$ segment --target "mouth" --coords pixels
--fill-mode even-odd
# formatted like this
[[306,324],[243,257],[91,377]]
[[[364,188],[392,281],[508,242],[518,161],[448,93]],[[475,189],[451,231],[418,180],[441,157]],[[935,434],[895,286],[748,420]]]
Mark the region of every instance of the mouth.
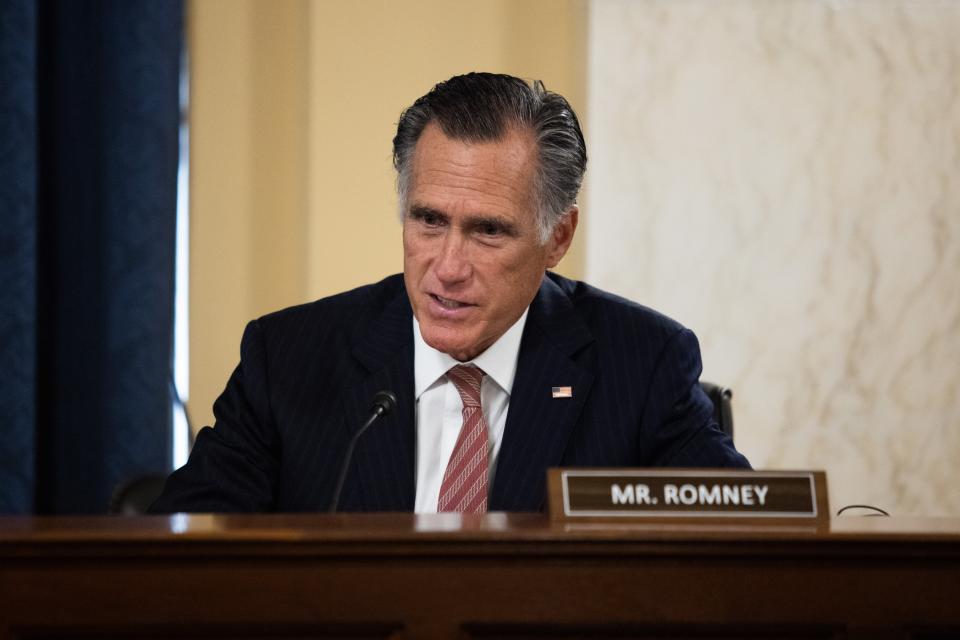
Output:
[[470,307],[475,305],[444,297],[430,293],[429,297],[441,307],[448,310],[456,310]]

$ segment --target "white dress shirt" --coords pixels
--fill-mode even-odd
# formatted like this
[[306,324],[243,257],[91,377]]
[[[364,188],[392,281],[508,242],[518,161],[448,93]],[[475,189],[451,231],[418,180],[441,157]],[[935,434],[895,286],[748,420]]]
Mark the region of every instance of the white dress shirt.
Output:
[[417,475],[415,513],[436,513],[442,480],[462,426],[462,401],[456,387],[445,375],[449,369],[459,364],[474,364],[485,372],[481,387],[481,406],[489,428],[489,465],[488,486],[492,487],[495,469],[506,421],[522,335],[528,312],[524,311],[523,315],[492,345],[469,363],[462,363],[426,344],[422,337],[417,319],[413,318],[417,442],[416,459]]

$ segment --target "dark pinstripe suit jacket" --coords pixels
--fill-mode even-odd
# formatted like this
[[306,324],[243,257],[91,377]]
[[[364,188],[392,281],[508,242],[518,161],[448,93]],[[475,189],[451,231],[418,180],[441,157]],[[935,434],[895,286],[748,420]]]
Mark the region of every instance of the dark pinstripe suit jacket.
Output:
[[[312,303],[272,313],[248,324],[242,342],[240,363],[214,407],[216,426],[200,431],[187,465],[172,474],[153,511],[320,511],[327,509],[346,442],[368,413],[371,397],[381,388],[395,391],[399,405],[359,439],[340,504],[342,510],[412,511],[415,497],[415,413],[412,314],[400,274],[377,283]],[[697,342],[693,333],[659,313],[578,282],[548,273],[531,307],[522,340],[506,426],[489,502],[489,510],[541,510],[545,501],[545,470],[552,466],[625,466],[748,467],[748,463],[711,421],[712,404],[696,384],[702,367]],[[553,386],[572,386],[573,398],[551,398]]]

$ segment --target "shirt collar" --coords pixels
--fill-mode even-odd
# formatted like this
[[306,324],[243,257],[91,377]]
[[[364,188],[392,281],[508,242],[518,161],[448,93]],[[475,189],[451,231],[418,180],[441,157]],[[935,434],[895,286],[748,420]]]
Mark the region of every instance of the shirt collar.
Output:
[[415,357],[415,395],[417,399],[440,379],[452,367],[459,364],[473,364],[481,369],[505,392],[509,395],[512,389],[522,335],[529,309],[494,343],[469,363],[461,363],[452,357],[429,346],[422,337],[417,319],[413,316],[413,322]]

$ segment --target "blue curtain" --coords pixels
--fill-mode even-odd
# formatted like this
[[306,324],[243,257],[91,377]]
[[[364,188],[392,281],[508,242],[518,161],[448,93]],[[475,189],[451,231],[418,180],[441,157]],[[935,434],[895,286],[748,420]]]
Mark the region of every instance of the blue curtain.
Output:
[[178,85],[182,37],[182,0],[0,0],[0,513],[104,513],[115,484],[136,475],[170,468],[170,387],[179,112]]

